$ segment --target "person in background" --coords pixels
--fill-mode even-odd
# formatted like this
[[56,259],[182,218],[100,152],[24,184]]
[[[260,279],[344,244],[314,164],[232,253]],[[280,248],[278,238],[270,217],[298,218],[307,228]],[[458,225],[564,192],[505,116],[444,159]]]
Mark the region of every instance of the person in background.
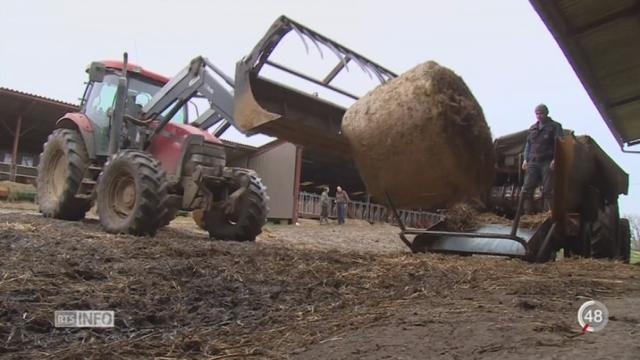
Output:
[[524,160],[522,164],[522,168],[525,172],[525,178],[521,193],[523,200],[523,205],[525,214],[531,214],[533,211],[532,199],[534,190],[541,182],[543,187],[544,211],[550,210],[552,195],[552,172],[554,168],[555,148],[555,139],[563,136],[563,132],[562,125],[549,117],[549,111],[546,105],[540,103],[535,109],[536,123],[529,128],[524,153]]
[[328,196],[329,188],[327,187],[323,187],[323,191],[320,198],[321,209],[320,220],[320,224],[329,224],[328,220],[330,201],[329,194]]
[[347,206],[350,200],[347,192],[342,189],[341,186],[337,186],[335,199],[337,207],[338,224],[342,226],[345,222],[345,219],[347,210]]

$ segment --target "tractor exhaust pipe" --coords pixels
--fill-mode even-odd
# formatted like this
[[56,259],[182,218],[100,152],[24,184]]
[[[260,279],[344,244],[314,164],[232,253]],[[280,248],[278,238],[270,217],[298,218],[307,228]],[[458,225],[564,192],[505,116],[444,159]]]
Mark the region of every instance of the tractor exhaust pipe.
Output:
[[118,82],[115,104],[112,115],[110,127],[109,142],[109,154],[112,155],[119,151],[124,114],[126,105],[126,100],[128,89],[127,73],[128,61],[128,55],[126,51],[123,55],[123,73]]

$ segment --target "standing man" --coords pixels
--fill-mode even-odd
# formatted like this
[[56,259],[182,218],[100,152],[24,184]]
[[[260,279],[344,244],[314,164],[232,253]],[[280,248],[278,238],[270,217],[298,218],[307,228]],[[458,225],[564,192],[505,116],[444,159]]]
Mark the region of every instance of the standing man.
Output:
[[336,202],[337,208],[338,224],[341,225],[345,223],[346,212],[347,210],[347,205],[350,200],[346,191],[345,191],[339,186],[337,186],[336,193]]
[[550,209],[552,196],[552,171],[554,167],[555,151],[555,140],[563,135],[562,125],[549,117],[549,111],[546,105],[541,104],[535,107],[535,114],[537,122],[529,128],[524,153],[524,160],[522,164],[522,168],[525,172],[524,184],[521,193],[524,203],[523,205],[525,214],[531,214],[533,210],[532,198],[534,190],[541,182],[543,187],[543,195],[545,212]]
[[328,220],[330,201],[329,194],[328,196],[329,188],[327,187],[323,187],[323,191],[320,198],[321,209],[320,220],[320,224],[329,224]]

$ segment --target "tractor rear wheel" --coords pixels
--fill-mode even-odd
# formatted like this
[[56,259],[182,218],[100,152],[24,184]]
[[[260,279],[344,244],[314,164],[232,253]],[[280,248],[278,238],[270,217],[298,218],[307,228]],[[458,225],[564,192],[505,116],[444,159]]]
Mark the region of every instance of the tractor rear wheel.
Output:
[[595,258],[616,258],[619,254],[617,224],[617,212],[613,205],[605,205],[604,208],[599,210],[597,219],[593,222],[591,230],[591,256]]
[[268,197],[266,193],[266,189],[261,180],[254,171],[240,168],[234,168],[234,175],[233,184],[229,189],[229,194],[243,186],[243,177],[248,177],[248,186],[247,190],[238,200],[237,205],[232,213],[228,214],[221,208],[217,208],[204,211],[203,218],[204,227],[208,231],[211,238],[223,240],[248,241],[255,241],[256,236],[262,232],[262,228],[265,223],[268,209],[267,206]]
[[83,139],[77,131],[70,129],[55,129],[49,137],[40,156],[37,179],[37,190],[39,210],[44,216],[67,220],[79,220],[84,218],[86,213],[92,205],[90,199],[77,198],[76,194],[81,185],[85,173],[90,164],[90,160]]
[[625,263],[629,263],[630,259],[631,251],[630,247],[631,243],[631,233],[629,220],[625,218],[621,218],[619,222],[618,237],[618,243],[620,246],[620,259]]
[[139,236],[154,236],[159,228],[164,225],[167,217],[167,205],[168,200],[166,175],[159,162],[148,154],[138,150],[124,150],[114,155],[106,164],[99,178],[97,193],[97,209],[101,224],[108,233],[126,233]]

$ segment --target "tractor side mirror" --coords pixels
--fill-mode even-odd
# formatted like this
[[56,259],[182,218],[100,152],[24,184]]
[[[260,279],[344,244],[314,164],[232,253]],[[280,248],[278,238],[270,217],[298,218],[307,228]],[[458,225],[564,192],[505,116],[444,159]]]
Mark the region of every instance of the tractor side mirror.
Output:
[[92,82],[102,82],[106,74],[106,68],[104,64],[100,62],[92,62],[88,70],[87,71],[89,74],[89,80]]

